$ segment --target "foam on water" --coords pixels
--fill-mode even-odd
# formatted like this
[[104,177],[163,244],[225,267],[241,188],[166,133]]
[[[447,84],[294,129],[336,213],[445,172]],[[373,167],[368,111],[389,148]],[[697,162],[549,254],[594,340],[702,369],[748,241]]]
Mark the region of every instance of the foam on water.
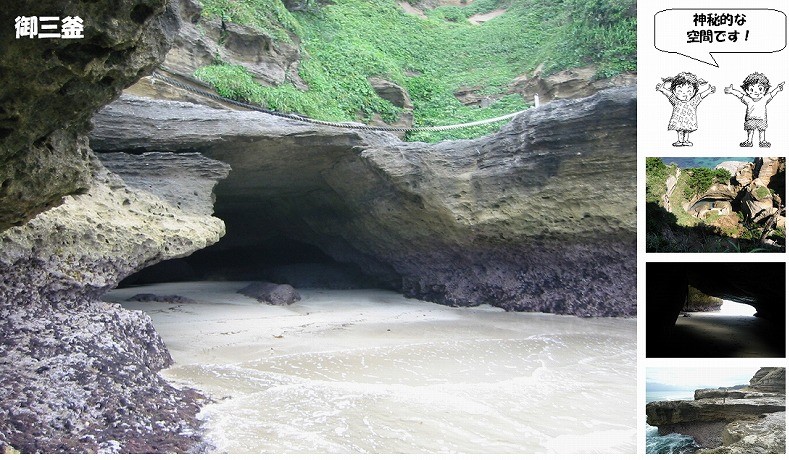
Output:
[[646,431],[646,454],[687,454],[696,452],[699,448],[693,437],[675,433],[671,433],[663,436],[659,435],[657,427],[647,426]]
[[[533,313],[515,313],[489,307],[457,309],[401,297],[396,293],[375,290],[349,291],[303,290],[301,302],[287,307],[264,306],[235,292],[243,283],[205,282],[165,284],[113,291],[107,298],[149,313],[177,363],[163,373],[169,380],[201,390],[216,401],[202,409],[207,438],[223,453],[636,453],[636,320],[608,318],[584,319]],[[195,299],[194,303],[176,306],[124,301],[140,292],[180,295]]]
[[635,432],[633,421],[635,357],[629,342],[595,334],[574,334],[564,337],[546,335],[520,339],[486,339],[417,344],[337,352],[307,353],[261,359],[240,365],[193,365],[175,369],[170,375],[181,380],[208,383],[208,392],[231,397],[208,407],[202,413],[212,440],[222,452],[370,453],[413,453],[634,452]]

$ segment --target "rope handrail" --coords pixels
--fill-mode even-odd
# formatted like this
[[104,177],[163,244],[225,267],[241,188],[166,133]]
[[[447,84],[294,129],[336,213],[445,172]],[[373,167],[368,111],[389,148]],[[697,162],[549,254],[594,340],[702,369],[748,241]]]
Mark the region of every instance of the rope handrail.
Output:
[[[211,92],[213,88],[203,82],[192,77],[175,72],[164,66],[159,66],[158,70],[153,71],[151,76],[154,80],[160,80],[173,86],[198,95],[232,105],[278,117],[306,123],[345,129],[393,132],[435,132],[451,130],[488,124],[511,119],[520,114],[526,112],[526,110],[516,112],[497,117],[470,122],[451,125],[427,127],[408,127],[372,126],[359,123],[339,122],[332,122],[314,119],[295,114],[280,112],[268,109],[258,105],[234,100]],[[159,70],[163,71],[201,86],[207,89],[201,89],[162,74]]]

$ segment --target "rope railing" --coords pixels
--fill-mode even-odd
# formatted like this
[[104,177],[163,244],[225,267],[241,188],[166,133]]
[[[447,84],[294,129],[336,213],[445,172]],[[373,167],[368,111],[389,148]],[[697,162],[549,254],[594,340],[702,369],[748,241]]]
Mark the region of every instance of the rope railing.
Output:
[[[408,127],[372,126],[359,123],[339,122],[332,122],[314,119],[291,113],[285,113],[271,110],[255,104],[233,100],[211,92],[213,88],[203,82],[192,77],[175,72],[164,66],[159,66],[159,69],[153,71],[151,76],[155,81],[159,80],[178,88],[200,96],[215,100],[220,102],[282,118],[313,124],[345,129],[392,132],[437,132],[484,125],[511,119],[527,110],[524,110],[497,117],[470,122],[451,125],[427,127]],[[201,88],[164,75],[160,71],[165,72],[205,88]]]

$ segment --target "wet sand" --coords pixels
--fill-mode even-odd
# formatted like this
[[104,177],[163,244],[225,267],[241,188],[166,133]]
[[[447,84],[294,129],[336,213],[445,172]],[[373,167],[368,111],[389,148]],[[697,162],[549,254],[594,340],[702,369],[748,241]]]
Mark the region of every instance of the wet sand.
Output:
[[[223,453],[530,453],[538,452],[633,453],[636,448],[636,320],[607,318],[585,319],[534,313],[509,313],[494,307],[455,308],[404,298],[397,293],[377,290],[332,291],[302,290],[302,301],[287,307],[264,305],[234,292],[248,283],[212,282],[164,284],[116,290],[104,298],[149,313],[177,363],[162,373],[172,381],[200,389],[217,401],[203,409],[208,438]],[[194,304],[172,304],[124,301],[137,293],[176,294],[194,299]]]

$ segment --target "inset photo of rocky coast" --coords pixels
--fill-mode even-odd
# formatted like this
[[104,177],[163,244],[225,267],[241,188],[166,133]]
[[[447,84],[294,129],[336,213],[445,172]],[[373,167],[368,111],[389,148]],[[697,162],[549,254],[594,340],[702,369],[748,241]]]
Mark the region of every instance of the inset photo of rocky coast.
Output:
[[646,454],[784,454],[786,433],[786,369],[782,367],[740,368],[646,368]]

